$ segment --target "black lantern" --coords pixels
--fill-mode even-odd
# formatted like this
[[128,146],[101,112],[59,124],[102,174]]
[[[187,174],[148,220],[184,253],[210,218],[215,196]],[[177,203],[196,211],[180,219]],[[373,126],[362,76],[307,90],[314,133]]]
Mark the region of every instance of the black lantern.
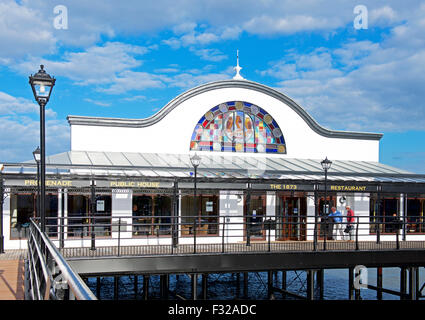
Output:
[[36,100],[39,104],[42,103],[46,104],[49,100],[53,87],[55,84],[56,79],[45,72],[44,65],[40,65],[40,70],[36,74],[29,77],[29,82],[32,88],[34,96]]
[[48,102],[50,98],[53,87],[55,84],[56,79],[45,72],[43,65],[40,65],[40,70],[36,74],[29,77],[29,82],[31,86],[35,99],[38,103],[40,107],[40,172],[40,182],[41,186],[40,203],[40,209],[41,231],[45,233],[45,107]]

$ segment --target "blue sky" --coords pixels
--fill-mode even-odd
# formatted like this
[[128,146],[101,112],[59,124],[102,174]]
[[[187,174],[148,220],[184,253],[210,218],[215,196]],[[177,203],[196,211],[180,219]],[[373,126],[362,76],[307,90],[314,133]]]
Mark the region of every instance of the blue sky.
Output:
[[[57,80],[47,112],[47,155],[69,150],[69,127],[65,116],[76,115],[133,118],[145,118],[155,113],[177,95],[193,87],[207,82],[231,78],[234,74],[236,49],[240,51],[241,74],[247,79],[264,84],[282,92],[296,101],[323,126],[331,129],[385,133],[380,146],[380,162],[418,173],[425,173],[425,23],[425,1],[390,1],[258,0],[223,1],[175,0],[140,1],[78,0],[0,0],[0,162],[24,161],[32,158],[31,153],[39,143],[39,114],[28,83],[28,75],[37,72],[41,63]],[[362,4],[367,10],[367,29],[356,29],[354,8]],[[67,10],[67,29],[59,29],[57,24],[60,14],[54,8],[62,4]]]

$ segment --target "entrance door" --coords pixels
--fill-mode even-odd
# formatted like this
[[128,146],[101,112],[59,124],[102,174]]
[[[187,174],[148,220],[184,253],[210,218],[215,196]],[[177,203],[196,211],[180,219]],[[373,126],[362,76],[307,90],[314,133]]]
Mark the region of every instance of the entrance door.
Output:
[[279,240],[294,240],[301,241],[306,240],[306,213],[307,203],[305,197],[292,197],[281,196],[279,199],[278,208],[279,212],[277,224],[277,233],[279,236]]
[[246,219],[245,220],[245,239],[249,232],[250,240],[265,240],[266,235],[263,224],[266,212],[266,195],[251,195],[251,199],[249,208],[249,212],[247,211],[248,207],[246,201],[245,202],[244,210]]

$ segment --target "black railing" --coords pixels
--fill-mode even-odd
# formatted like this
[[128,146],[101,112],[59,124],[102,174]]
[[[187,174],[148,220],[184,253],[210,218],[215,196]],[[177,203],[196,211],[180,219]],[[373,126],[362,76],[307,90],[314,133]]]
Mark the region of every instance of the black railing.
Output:
[[387,249],[425,248],[425,240],[400,239],[400,232],[406,229],[408,222],[400,219],[380,219],[377,228],[387,232],[371,232],[371,225],[377,224],[375,219],[372,223],[369,216],[357,216],[348,224],[346,216],[342,216],[342,222],[337,223],[329,217],[319,216],[298,216],[286,220],[281,217],[258,216],[185,216],[176,217],[168,216],[159,216],[83,217],[47,218],[46,225],[47,234],[52,240],[57,241],[59,248],[70,251],[68,248],[80,248],[91,249],[91,255],[109,254],[120,255],[132,252],[143,254],[165,254],[219,252],[217,253],[259,251],[273,252],[278,251],[375,250]]

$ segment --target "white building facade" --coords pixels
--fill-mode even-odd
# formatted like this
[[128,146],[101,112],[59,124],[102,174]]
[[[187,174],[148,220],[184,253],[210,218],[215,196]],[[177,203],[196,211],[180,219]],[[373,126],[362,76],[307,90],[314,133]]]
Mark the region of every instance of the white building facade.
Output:
[[[374,240],[378,232],[383,240],[394,240],[395,233],[389,223],[394,212],[404,223],[401,236],[405,240],[424,239],[425,178],[379,163],[379,144],[382,134],[376,133],[336,131],[322,127],[297,103],[283,94],[266,86],[242,79],[236,79],[205,84],[187,91],[172,100],[157,113],[147,119],[124,119],[76,116],[68,116],[71,132],[71,151],[49,157],[48,162],[52,171],[48,177],[48,233],[63,246],[74,246],[77,240],[90,247],[90,234],[95,230],[97,246],[108,245],[119,237],[122,245],[193,243],[195,233],[198,243],[209,243],[259,241],[312,241],[316,233],[320,240],[326,236],[321,218],[324,214],[325,195],[324,174],[320,162],[327,157],[333,162],[326,185],[326,200],[329,206],[334,206],[345,216],[347,204],[352,208],[359,223],[358,234],[362,240]],[[6,196],[3,207],[5,249],[25,247],[26,243],[21,236],[29,217],[37,216],[34,171],[28,173],[6,164],[5,177]],[[202,158],[197,174],[198,182],[194,198],[193,169],[189,160],[195,153]],[[92,181],[96,181],[94,201],[92,194]],[[89,221],[94,214],[97,218],[96,226]],[[349,239],[334,236],[334,240]],[[269,229],[265,221],[272,221]],[[348,222],[344,216],[342,225]]]

